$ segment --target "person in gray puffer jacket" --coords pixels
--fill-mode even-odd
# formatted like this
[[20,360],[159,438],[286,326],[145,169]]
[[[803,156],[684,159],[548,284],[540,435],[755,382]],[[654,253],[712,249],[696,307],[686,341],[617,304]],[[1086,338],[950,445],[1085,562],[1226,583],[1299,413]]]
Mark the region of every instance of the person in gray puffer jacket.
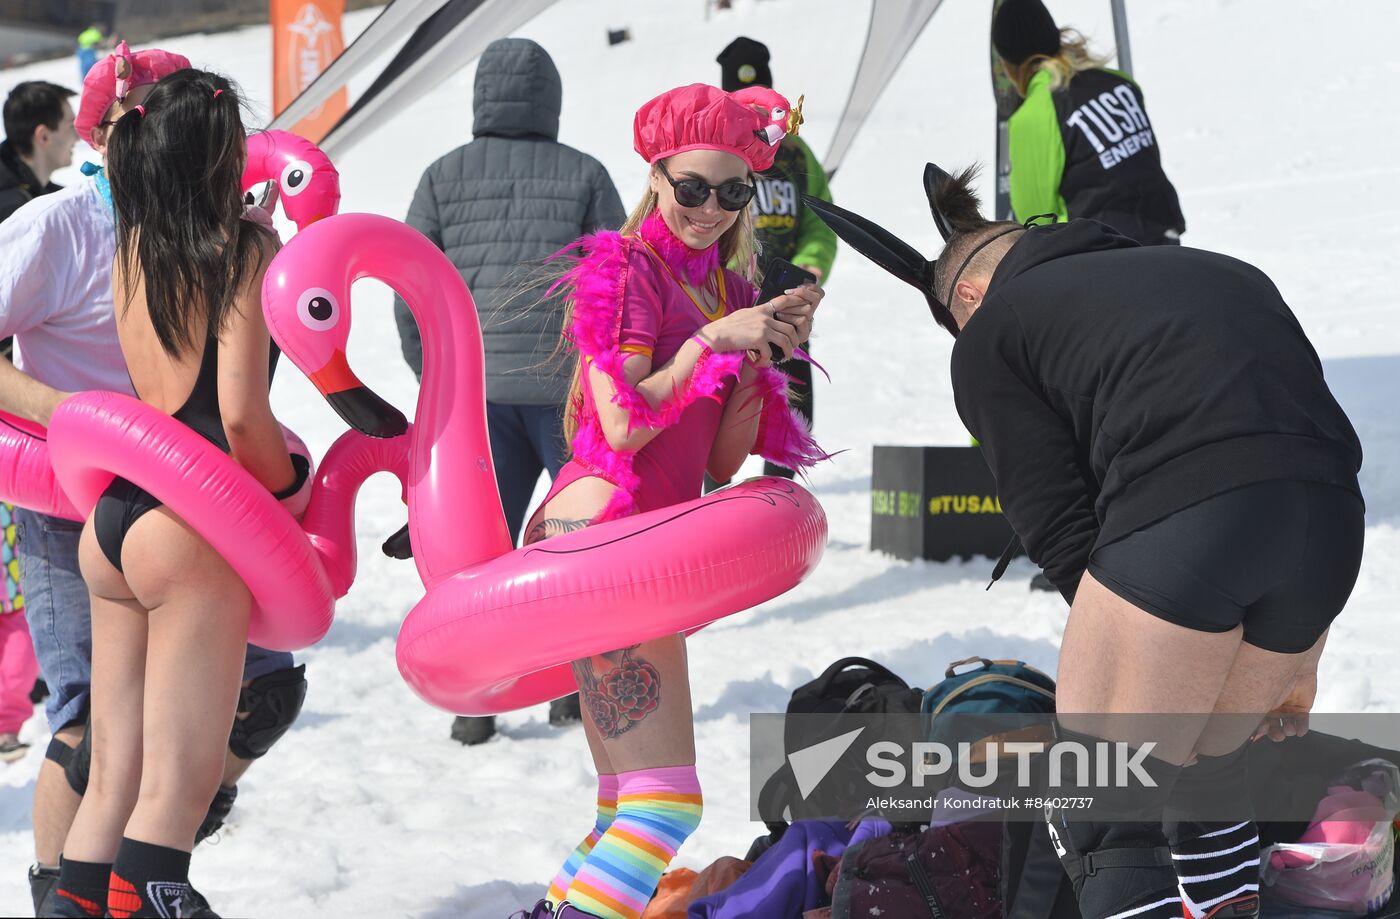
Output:
[[[533,40],[510,38],[493,41],[482,54],[475,77],[473,140],[436,161],[423,173],[406,220],[441,248],[458,268],[472,293],[482,322],[485,353],[488,428],[499,491],[512,538],[516,540],[541,470],[555,475],[567,457],[561,419],[569,382],[567,368],[549,358],[561,336],[564,302],[518,293],[531,265],[566,247],[584,234],[620,227],[626,217],[618,192],[603,166],[593,158],[557,141],[562,91],[561,78],[549,54]],[[405,360],[421,378],[422,349],[419,331],[405,303],[396,298],[395,309]]]
[[[520,292],[531,266],[597,229],[619,229],[626,217],[619,195],[605,168],[594,158],[557,141],[562,95],[561,77],[547,51],[531,40],[507,38],[489,44],[478,63],[473,96],[473,140],[434,162],[422,175],[406,221],[429,238],[452,260],[471,290],[481,320],[485,353],[487,426],[499,492],[513,542],[517,537],[541,471],[555,476],[568,456],[561,425],[570,380],[565,362],[549,360],[562,331],[564,302]],[[395,310],[404,357],[417,376],[422,374],[421,334],[405,303],[396,297]],[[494,717],[457,717],[451,735],[468,746],[484,742],[495,733]],[[551,703],[549,721],[557,725],[580,719],[577,694]]]

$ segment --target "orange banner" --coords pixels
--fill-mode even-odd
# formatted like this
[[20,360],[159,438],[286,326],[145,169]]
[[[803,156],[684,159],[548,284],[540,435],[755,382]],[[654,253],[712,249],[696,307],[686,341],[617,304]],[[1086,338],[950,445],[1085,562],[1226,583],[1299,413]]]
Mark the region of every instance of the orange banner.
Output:
[[[283,111],[344,49],[341,21],[345,0],[270,0],[270,19],[273,29],[273,97],[274,115]],[[343,88],[290,130],[314,142],[321,141],[347,109],[348,97]]]

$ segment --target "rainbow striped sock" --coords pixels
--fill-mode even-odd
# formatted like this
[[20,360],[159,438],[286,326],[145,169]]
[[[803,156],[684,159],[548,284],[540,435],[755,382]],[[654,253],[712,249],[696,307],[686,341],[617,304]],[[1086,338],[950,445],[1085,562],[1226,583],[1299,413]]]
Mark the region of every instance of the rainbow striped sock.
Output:
[[618,777],[614,774],[599,774],[596,822],[591,832],[571,853],[550,886],[546,897],[556,906],[565,899],[566,893],[574,877],[598,841],[613,823],[617,812]]
[[703,800],[694,765],[638,770],[619,774],[617,815],[613,823],[593,847],[567,890],[567,902],[604,919],[639,919],[654,892],[660,878],[682,842],[695,830],[700,820]]

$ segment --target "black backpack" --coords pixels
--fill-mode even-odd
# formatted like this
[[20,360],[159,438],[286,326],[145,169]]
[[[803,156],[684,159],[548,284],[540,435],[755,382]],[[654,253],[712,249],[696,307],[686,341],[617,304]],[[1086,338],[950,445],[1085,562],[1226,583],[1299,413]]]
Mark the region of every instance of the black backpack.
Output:
[[[860,657],[847,657],[833,663],[816,679],[795,689],[786,710],[787,714],[832,715],[830,726],[817,719],[789,719],[784,726],[784,751],[789,754],[835,736],[842,730],[835,716],[846,714],[918,714],[923,700],[923,690],[909,686],[904,680],[879,663]],[[787,812],[791,820],[821,817],[831,818],[832,814],[814,813],[805,807],[789,763],[785,758],[783,766],[766,781],[759,795],[760,812],[766,816]],[[755,842],[755,850],[761,851],[782,836],[788,822],[774,818],[765,821],[771,836]],[[819,788],[838,787],[844,782],[856,787],[847,770],[838,765],[823,780]],[[854,816],[864,807],[855,807],[848,816]]]

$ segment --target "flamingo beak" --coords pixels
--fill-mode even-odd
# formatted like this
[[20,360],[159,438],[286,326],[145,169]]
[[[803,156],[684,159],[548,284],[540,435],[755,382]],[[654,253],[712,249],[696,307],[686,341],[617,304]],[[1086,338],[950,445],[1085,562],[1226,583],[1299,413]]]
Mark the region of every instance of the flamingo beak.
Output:
[[329,361],[321,369],[310,375],[310,379],[344,421],[353,428],[370,437],[391,438],[404,434],[408,429],[408,423],[404,415],[362,383],[352,371],[342,350],[337,350]]

